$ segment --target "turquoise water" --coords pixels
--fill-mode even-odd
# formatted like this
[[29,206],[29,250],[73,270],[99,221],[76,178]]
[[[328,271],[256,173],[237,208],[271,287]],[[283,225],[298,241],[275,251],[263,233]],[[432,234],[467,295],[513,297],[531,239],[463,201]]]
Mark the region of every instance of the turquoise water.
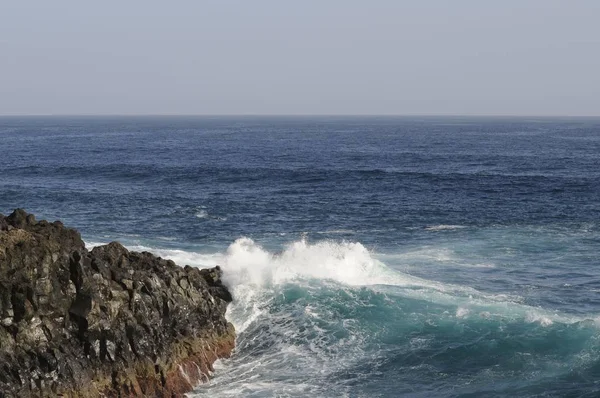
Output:
[[256,397],[357,397],[600,396],[600,225],[600,119],[400,118],[122,117],[118,118],[0,118],[0,213],[21,206],[43,218],[58,219],[79,229],[89,246],[118,239],[134,250],[148,250],[182,264],[209,266],[220,264],[235,298],[227,314],[238,330],[237,350],[231,358],[219,362],[210,384],[199,387],[191,396]]

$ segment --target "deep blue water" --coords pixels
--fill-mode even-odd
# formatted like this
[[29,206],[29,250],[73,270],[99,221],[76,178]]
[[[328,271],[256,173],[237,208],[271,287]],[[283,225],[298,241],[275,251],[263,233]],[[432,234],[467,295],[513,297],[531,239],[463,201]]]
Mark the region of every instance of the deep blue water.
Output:
[[117,240],[136,250],[149,250],[180,263],[201,266],[222,265],[235,299],[227,315],[239,332],[236,354],[218,365],[212,382],[196,390],[193,396],[256,397],[336,396],[357,397],[600,396],[600,119],[467,118],[459,117],[50,117],[30,118],[0,117],[0,213],[20,206],[42,218],[59,219],[80,230],[88,245]]

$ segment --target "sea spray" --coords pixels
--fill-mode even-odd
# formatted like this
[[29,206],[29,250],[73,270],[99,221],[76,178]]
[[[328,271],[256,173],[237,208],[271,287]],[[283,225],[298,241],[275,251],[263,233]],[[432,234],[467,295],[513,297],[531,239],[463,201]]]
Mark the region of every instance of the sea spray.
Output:
[[[239,238],[221,253],[205,253],[137,246],[181,263],[202,266],[221,264],[226,282],[235,297],[226,314],[238,331],[237,349],[233,357],[218,364],[215,377],[208,386],[202,386],[194,393],[198,396],[217,394],[221,396],[304,396],[308,395],[347,396],[373,396],[373,390],[385,395],[386,388],[407,394],[415,388],[429,391],[431,383],[453,383],[451,363],[456,363],[465,384],[461,391],[473,391],[497,380],[511,380],[517,364],[529,382],[516,379],[507,388],[539,388],[538,373],[568,380],[574,374],[590,374],[600,359],[599,330],[594,320],[525,305],[511,295],[483,293],[471,287],[449,284],[413,276],[389,267],[374,253],[358,242],[324,240],[313,242],[303,239],[284,245],[280,251],[272,252],[248,238]],[[397,385],[400,379],[410,389],[404,390]],[[395,384],[385,380],[390,377],[396,380]]]
[[[227,314],[239,330],[238,349],[233,358],[222,362],[212,385],[196,390],[199,395],[217,393],[225,397],[241,393],[247,396],[303,396],[310,395],[343,396],[372,396],[372,390],[409,393],[416,386],[427,392],[433,384],[453,383],[451,363],[462,369],[465,393],[495,380],[510,377],[519,362],[524,375],[534,381],[521,384],[525,386],[537,383],[535,375],[543,372],[566,378],[574,365],[584,372],[598,359],[598,332],[595,323],[530,307],[511,301],[501,301],[507,297],[482,294],[471,288],[440,284],[412,277],[390,269],[359,243],[323,241],[312,244],[304,240],[290,243],[280,252],[270,253],[248,238],[242,238],[230,245],[223,258],[223,266],[236,299]],[[397,386],[398,380],[405,380],[406,387]],[[386,378],[396,379],[396,385]]]

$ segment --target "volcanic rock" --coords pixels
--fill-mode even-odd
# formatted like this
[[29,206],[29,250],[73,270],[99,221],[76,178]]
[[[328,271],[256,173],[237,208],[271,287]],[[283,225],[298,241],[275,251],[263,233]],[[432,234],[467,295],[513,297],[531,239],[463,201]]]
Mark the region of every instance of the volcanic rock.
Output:
[[234,346],[235,335],[233,327],[224,317],[227,305],[233,298],[221,281],[222,270],[218,267],[204,270],[188,266],[184,267],[146,252],[131,252],[117,242],[87,250],[78,232],[58,222],[36,221],[34,216],[19,209],[7,217],[0,215],[0,397],[130,397],[135,396],[180,397],[200,382],[208,380],[215,359],[229,356]]

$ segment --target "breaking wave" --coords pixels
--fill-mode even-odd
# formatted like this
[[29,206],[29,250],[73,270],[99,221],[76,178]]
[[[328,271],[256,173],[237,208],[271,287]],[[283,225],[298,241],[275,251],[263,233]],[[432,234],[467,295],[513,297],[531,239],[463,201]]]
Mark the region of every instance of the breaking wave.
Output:
[[[556,312],[523,304],[520,297],[482,292],[472,287],[439,282],[410,275],[391,268],[382,261],[387,256],[374,253],[358,242],[301,240],[290,243],[278,252],[269,251],[248,238],[239,238],[223,252],[201,253],[191,251],[132,246],[133,250],[146,250],[179,263],[207,267],[219,264],[224,270],[224,279],[235,297],[226,314],[238,333],[236,352],[231,358],[218,362],[213,380],[195,390],[190,396],[251,397],[366,396],[433,394],[440,389],[462,393],[502,390],[502,394],[516,394],[520,391],[546,391],[549,377],[557,382],[593,380],[600,368],[600,338],[596,320]],[[464,384],[456,385],[457,378]]]

